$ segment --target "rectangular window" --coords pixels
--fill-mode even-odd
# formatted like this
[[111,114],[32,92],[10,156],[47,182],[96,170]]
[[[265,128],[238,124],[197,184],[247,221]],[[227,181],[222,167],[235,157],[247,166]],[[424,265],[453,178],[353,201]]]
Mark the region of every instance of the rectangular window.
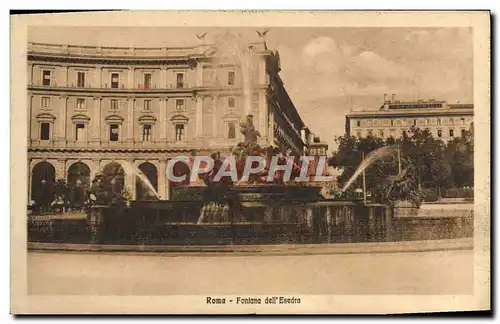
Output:
[[437,120],[437,125],[441,125],[441,120],[439,117]]
[[151,100],[144,100],[144,102],[143,109],[147,111],[149,111],[151,108]]
[[449,137],[454,137],[454,130],[453,129],[449,129]]
[[234,108],[235,106],[235,98],[233,97],[228,97],[228,108]]
[[465,123],[465,118],[461,118],[461,124],[464,125]]
[[76,107],[77,110],[85,110],[85,99],[83,98],[77,98]]
[[368,136],[373,136],[373,132],[370,128],[368,131]]
[[384,132],[381,128],[379,131],[379,137],[383,138],[384,136]]
[[183,141],[184,139],[184,124],[176,124],[175,127],[175,140],[178,141]]
[[86,140],[85,133],[85,124],[76,124],[75,127],[75,140],[78,141],[84,141]]
[[417,124],[417,119],[414,119],[413,121],[413,125],[416,126]]
[[111,141],[118,141],[119,139],[119,124],[110,124],[110,128],[109,139]]
[[394,120],[391,120],[390,123],[391,126],[394,126]]
[[84,86],[85,88],[85,73],[83,72],[77,72],[77,87],[83,88]]
[[356,123],[357,127],[360,127],[361,125],[361,121],[358,120]]
[[151,89],[152,81],[152,74],[150,73],[145,73],[144,76],[144,88],[147,89]]
[[229,71],[228,74],[228,85],[235,85],[235,72],[233,71]]
[[111,88],[119,88],[119,74],[117,73],[112,73],[111,76]]
[[176,110],[179,111],[184,111],[185,107],[184,104],[184,100],[182,99],[177,99],[176,102]]
[[44,86],[50,86],[51,84],[51,71],[49,70],[43,70],[42,75],[42,81]]
[[465,129],[461,129],[461,136],[464,137],[466,136],[466,130]]
[[177,89],[178,88],[184,88],[184,74],[182,73],[177,73],[176,78]]
[[361,136],[361,132],[359,130],[356,134],[357,139],[358,138],[359,138],[363,137]]
[[437,137],[440,138],[442,137],[442,130],[438,129],[440,130],[437,130]]
[[40,139],[43,140],[49,140],[50,138],[50,123],[41,123],[40,126]]
[[151,141],[152,131],[152,125],[146,124],[148,125],[143,125],[142,134],[142,140],[145,141]]
[[110,102],[110,110],[116,111],[117,109],[118,111],[118,100],[116,99],[111,99]]
[[228,123],[228,137],[229,139],[233,139],[236,138],[236,130],[235,123],[231,122],[232,123]]
[[42,97],[41,102],[42,109],[43,108],[50,108],[50,97]]
[[452,125],[454,124],[453,118],[449,118],[449,124]]

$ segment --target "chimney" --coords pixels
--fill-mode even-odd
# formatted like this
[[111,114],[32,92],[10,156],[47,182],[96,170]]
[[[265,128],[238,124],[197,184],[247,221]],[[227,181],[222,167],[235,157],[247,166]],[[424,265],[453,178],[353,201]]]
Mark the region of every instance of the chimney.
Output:
[[392,100],[390,101],[395,102],[396,94],[393,93],[392,96]]
[[388,100],[388,94],[384,94],[384,102],[387,102]]

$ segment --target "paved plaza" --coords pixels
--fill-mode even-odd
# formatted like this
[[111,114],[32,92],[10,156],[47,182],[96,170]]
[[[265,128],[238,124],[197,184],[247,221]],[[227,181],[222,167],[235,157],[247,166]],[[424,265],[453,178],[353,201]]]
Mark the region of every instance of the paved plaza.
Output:
[[441,251],[355,254],[258,256],[254,255],[186,256],[159,254],[28,252],[28,290],[30,294],[115,295],[223,294],[429,294],[471,294],[473,287],[473,250],[447,250]]

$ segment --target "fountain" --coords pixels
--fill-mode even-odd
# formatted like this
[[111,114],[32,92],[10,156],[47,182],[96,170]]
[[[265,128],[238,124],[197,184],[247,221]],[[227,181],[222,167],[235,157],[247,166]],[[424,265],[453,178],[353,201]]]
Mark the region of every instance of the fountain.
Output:
[[359,166],[355,172],[347,182],[344,186],[341,191],[345,192],[357,178],[361,175],[363,171],[367,168],[374,162],[383,158],[394,154],[397,150],[397,145],[391,145],[389,146],[382,147],[371,152],[366,157]]
[[251,71],[253,64],[254,54],[250,45],[250,47],[245,43],[241,41],[241,35],[232,33],[228,31],[227,33],[215,41],[215,46],[219,55],[214,61],[215,63],[222,64],[231,64],[235,66],[239,66],[241,72],[245,115],[249,114],[251,110],[252,81],[251,76]]
[[[229,33],[216,41],[220,63],[229,63],[240,67],[243,82],[244,120],[239,124],[244,140],[232,148],[230,158],[234,158],[238,175],[236,181],[228,177],[216,179],[217,172],[224,166],[223,159],[218,152],[213,155],[214,168],[201,176],[205,185],[200,199],[162,200],[147,177],[135,165],[122,160],[120,164],[128,175],[135,175],[157,200],[127,202],[128,198],[97,176],[90,194],[94,196],[87,210],[88,218],[84,224],[72,225],[50,222],[48,234],[37,231],[36,224],[31,227],[30,241],[85,243],[144,245],[180,245],[315,243],[386,241],[405,239],[406,221],[395,220],[390,205],[377,204],[365,205],[358,201],[343,201],[336,199],[326,199],[320,195],[321,186],[311,183],[283,182],[283,173],[279,173],[269,181],[269,159],[274,156],[280,156],[279,163],[286,163],[288,156],[272,147],[262,147],[259,143],[260,134],[254,125],[251,111],[253,50],[241,42],[239,36]],[[375,161],[394,153],[396,147],[388,145],[369,154],[343,188],[343,192],[348,189],[360,174]],[[243,176],[242,168],[247,157],[264,157],[267,162],[265,169],[247,178]],[[393,178],[388,195],[401,189],[407,178],[406,173],[401,177]],[[423,230],[414,235],[412,239],[424,239],[429,231]],[[292,179],[296,178],[300,169],[294,164]],[[469,235],[468,231],[459,235]],[[185,170],[188,176],[191,170]]]
[[142,172],[138,167],[127,161],[121,161],[120,164],[123,167],[126,174],[130,174],[134,175],[139,178],[139,179],[144,187],[148,189],[149,192],[153,194],[156,199],[160,200],[161,198],[160,196],[153,186],[149,180]]

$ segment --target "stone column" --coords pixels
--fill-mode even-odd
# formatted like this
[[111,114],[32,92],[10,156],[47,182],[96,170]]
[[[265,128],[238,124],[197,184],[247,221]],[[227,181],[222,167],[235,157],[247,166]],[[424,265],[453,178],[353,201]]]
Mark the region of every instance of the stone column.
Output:
[[134,112],[135,99],[134,97],[130,97],[126,100],[128,100],[127,125],[127,132],[126,141],[131,143],[131,144],[135,141],[134,134],[134,117],[135,119]]
[[101,135],[102,137],[101,130],[101,123],[103,122],[102,117],[102,111],[101,113],[102,107],[102,97],[94,97],[93,100],[93,110],[91,119],[91,123],[92,127],[91,130],[91,135],[90,139],[92,142],[94,146],[100,146],[102,140]]
[[158,127],[160,127],[160,136],[159,140],[163,143],[167,141],[167,98],[161,98],[159,99],[160,105],[160,111],[159,118]]
[[197,95],[195,98],[196,104],[196,119],[195,117],[196,126],[195,137],[198,138],[203,136],[203,131],[202,127],[203,123],[203,97],[201,97]]
[[[130,173],[130,171],[125,170],[125,186],[126,188],[129,192],[131,196],[131,199],[135,200],[137,198],[136,195],[136,174],[134,173]],[[125,162],[127,162],[133,165],[135,164],[134,160],[128,160]]]
[[168,200],[167,194],[168,190],[167,185],[168,183],[166,177],[166,161],[165,159],[161,159],[160,161],[159,159],[158,181],[158,193],[162,199]]
[[66,181],[66,159],[59,159],[57,160],[56,171],[56,181],[60,179],[65,179]]
[[128,76],[128,83],[127,88],[130,89],[134,89],[135,87],[135,83],[134,85],[135,79],[135,69],[133,67],[129,67]]
[[101,160],[99,159],[93,159],[92,162],[91,173],[90,175],[91,181],[95,178],[96,174],[101,171]]

